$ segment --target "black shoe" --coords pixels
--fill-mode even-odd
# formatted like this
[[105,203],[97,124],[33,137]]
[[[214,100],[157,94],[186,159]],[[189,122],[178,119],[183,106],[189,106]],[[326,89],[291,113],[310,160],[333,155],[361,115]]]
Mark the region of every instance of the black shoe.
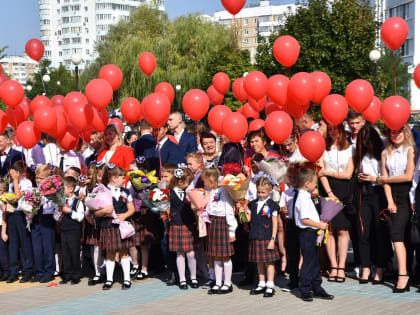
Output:
[[43,279],[37,276],[36,276],[32,278],[30,282],[33,283],[39,282]]
[[210,289],[215,285],[215,281],[210,279],[206,281],[202,286],[203,289]]
[[361,278],[357,281],[359,281],[359,284],[367,284],[369,281],[369,279],[361,279]]
[[39,281],[41,283],[47,283],[54,280],[55,279],[54,276],[44,276],[46,277],[42,277]]
[[257,286],[257,287],[253,289],[250,291],[250,295],[256,295],[265,293],[266,287]]
[[142,271],[140,272],[139,272],[135,278],[137,280],[143,280],[147,278],[148,278],[148,273],[146,273]]
[[410,280],[408,275],[399,275],[399,277],[408,277],[408,280],[406,286],[403,288],[397,288],[396,284],[393,290],[393,293],[400,293],[409,292],[410,290]]
[[7,283],[12,283],[18,280],[18,276],[16,275],[13,275],[9,276],[6,282]]
[[334,296],[329,294],[325,291],[324,290],[319,292],[314,292],[313,297],[313,298],[317,298],[321,299],[330,300],[334,299]]
[[64,280],[64,279],[59,282],[60,285],[64,285],[69,283],[69,280]]
[[172,273],[171,277],[169,278],[165,281],[167,286],[172,286],[177,284],[177,280],[176,279],[175,274]]
[[301,297],[303,301],[308,302],[314,301],[313,300],[313,295],[310,293],[301,293]]
[[80,283],[80,279],[75,279],[71,280],[71,285],[76,285]]
[[219,285],[215,285],[210,289],[208,290],[208,294],[211,295],[215,294],[219,294],[220,288],[220,286]]
[[100,278],[102,277],[96,276],[88,280],[88,286],[95,286],[95,285],[103,282],[104,281]]
[[245,277],[247,278],[245,278],[240,281],[239,281],[238,285],[241,286],[245,286],[254,284],[254,281],[252,279]]
[[122,285],[122,290],[127,290],[131,288],[131,281],[129,281],[125,280]]
[[272,296],[276,293],[275,292],[274,288],[266,288],[265,292],[264,293],[263,297],[274,297]]
[[191,288],[195,289],[199,288],[199,285],[197,280],[195,279],[191,279]]
[[113,284],[113,282],[111,281],[106,281],[103,286],[102,289],[104,290],[108,290],[112,288]]
[[139,272],[139,267],[133,267],[130,272],[130,275],[131,279],[135,279]]
[[179,285],[179,288],[182,290],[186,290],[188,289],[187,282],[185,281],[181,281]]
[[224,294],[231,293],[233,291],[233,287],[232,285],[228,286],[225,283],[220,289],[218,293],[219,294]]
[[23,276],[19,282],[22,283],[26,283],[31,281],[32,277],[31,275],[23,275]]
[[372,280],[372,285],[377,285],[385,283],[384,282],[384,280],[382,279],[380,280]]

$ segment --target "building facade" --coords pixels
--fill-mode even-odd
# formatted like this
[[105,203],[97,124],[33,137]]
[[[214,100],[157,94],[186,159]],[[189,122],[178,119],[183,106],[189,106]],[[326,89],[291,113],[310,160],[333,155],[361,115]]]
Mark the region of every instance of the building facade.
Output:
[[26,85],[26,81],[33,78],[34,76],[38,74],[38,63],[27,56],[7,56],[9,57],[4,57],[1,61],[2,68],[4,73],[10,77],[10,79],[17,81],[24,86]]
[[165,5],[164,0],[39,0],[39,6],[41,41],[44,43],[45,49],[44,57],[51,60],[53,68],[60,65],[71,66],[71,56],[74,54],[79,54],[83,61],[79,68],[83,69],[89,65],[97,56],[95,49],[96,44],[104,39],[109,30],[109,27],[117,23],[121,20],[128,20],[132,10],[142,5],[149,5],[163,11],[165,10]]

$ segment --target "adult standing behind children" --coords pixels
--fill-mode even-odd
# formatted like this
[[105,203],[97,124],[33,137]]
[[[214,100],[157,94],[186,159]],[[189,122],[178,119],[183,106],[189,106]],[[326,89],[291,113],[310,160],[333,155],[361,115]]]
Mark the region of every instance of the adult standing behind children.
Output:
[[15,162],[20,160],[25,161],[23,153],[20,152],[11,148],[10,145],[9,133],[6,130],[4,133],[0,135],[0,159],[1,163],[0,168],[0,176],[3,177],[7,175],[12,166]]
[[169,117],[168,122],[168,126],[171,131],[173,131],[173,134],[178,143],[178,145],[182,159],[189,153],[196,152],[197,150],[197,141],[196,136],[189,133],[185,130],[185,124],[182,118],[182,114],[178,111],[173,111]]

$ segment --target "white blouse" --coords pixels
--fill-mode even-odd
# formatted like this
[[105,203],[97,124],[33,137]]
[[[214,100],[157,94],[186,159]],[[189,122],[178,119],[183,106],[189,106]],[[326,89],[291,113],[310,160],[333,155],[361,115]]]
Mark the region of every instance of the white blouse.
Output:
[[212,189],[209,193],[210,193],[209,201],[206,207],[206,210],[209,215],[215,216],[226,217],[226,221],[229,227],[229,233],[231,237],[235,237],[235,232],[238,225],[234,214],[233,203],[232,199],[227,192],[222,186],[216,189]]
[[347,168],[349,160],[353,155],[352,150],[352,146],[350,146],[346,149],[338,151],[336,146],[331,146],[331,147],[329,151],[325,150],[323,156],[323,158],[324,166],[327,171],[340,172],[344,172]]
[[408,153],[411,148],[412,147],[406,147],[400,146],[399,148],[395,149],[392,150],[391,155],[388,154],[388,151],[386,151],[386,159],[385,164],[389,174],[389,177],[393,177],[403,175],[405,174],[408,160]]
[[369,154],[366,154],[363,158],[361,164],[360,172],[364,174],[367,174],[372,176],[377,177],[381,176],[381,162],[374,158],[371,158]]

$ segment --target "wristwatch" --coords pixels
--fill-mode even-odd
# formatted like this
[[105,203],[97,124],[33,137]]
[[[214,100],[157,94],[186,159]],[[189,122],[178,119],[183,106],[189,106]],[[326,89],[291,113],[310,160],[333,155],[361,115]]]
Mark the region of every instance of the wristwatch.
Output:
[[271,240],[276,240],[276,237],[272,237]]

